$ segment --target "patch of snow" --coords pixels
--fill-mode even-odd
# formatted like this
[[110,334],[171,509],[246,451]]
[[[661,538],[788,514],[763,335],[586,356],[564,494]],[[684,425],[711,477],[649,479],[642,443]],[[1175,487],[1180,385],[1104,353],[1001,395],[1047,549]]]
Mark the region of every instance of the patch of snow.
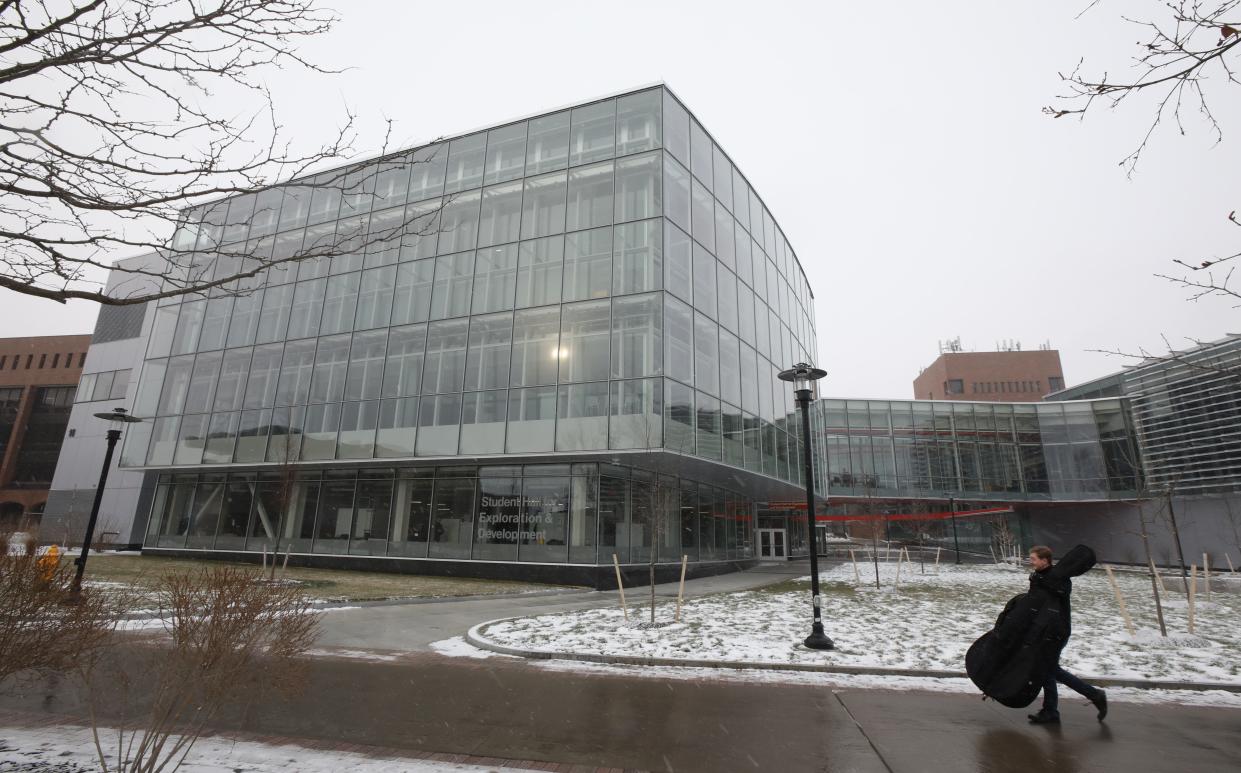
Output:
[[[352,773],[470,773],[480,771],[495,771],[496,767],[411,759],[377,758],[355,753],[307,748],[295,745],[275,745],[217,737],[208,737],[197,740],[180,770],[184,773],[228,773],[243,770],[249,773],[338,773],[344,769]],[[41,770],[80,773],[97,770],[99,765],[90,729],[72,726],[47,726],[38,728],[0,727],[0,763],[18,763],[16,770]],[[101,727],[101,737],[107,749],[109,730]],[[1,764],[0,769],[10,769]]]
[[307,650],[305,654],[312,657],[335,657],[380,662],[393,662],[399,659],[397,655],[367,650],[335,649],[316,649]]
[[507,655],[477,648],[467,642],[463,636],[459,636],[439,641],[433,642],[429,645],[432,650],[442,655],[450,657],[491,658],[513,658]]
[[[804,588],[784,591],[752,590],[693,599],[683,604],[679,625],[644,629],[627,625],[621,610],[615,607],[542,615],[498,622],[487,626],[481,635],[497,644],[527,650],[713,661],[837,665],[963,671],[965,651],[975,639],[990,629],[1009,598],[1028,589],[1025,573],[1006,566],[904,563],[897,583],[897,563],[879,563],[879,589],[875,589],[875,564],[858,562],[856,579],[851,561],[821,572],[824,624],[837,649],[826,653],[793,646],[810,632],[811,609],[808,577]],[[1080,676],[1241,684],[1241,596],[1233,593],[1216,593],[1211,607],[1197,615],[1196,636],[1170,649],[1147,635],[1129,637],[1105,573],[1096,570],[1075,580],[1073,598],[1074,634],[1062,656],[1063,667]],[[1117,574],[1116,579],[1136,625],[1150,629],[1156,621],[1148,576],[1134,572]],[[1164,609],[1168,632],[1181,636],[1187,633],[1187,614],[1175,609]],[[648,620],[649,608],[632,603],[631,618]],[[657,606],[657,621],[671,621],[672,605]]]

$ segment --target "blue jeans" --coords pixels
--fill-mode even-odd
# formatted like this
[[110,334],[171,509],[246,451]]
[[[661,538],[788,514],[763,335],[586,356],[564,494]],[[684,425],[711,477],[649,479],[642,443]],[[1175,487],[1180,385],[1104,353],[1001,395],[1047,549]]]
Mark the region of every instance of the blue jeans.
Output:
[[1056,664],[1053,668],[1049,670],[1043,685],[1044,698],[1043,705],[1043,710],[1049,713],[1058,713],[1058,699],[1057,682],[1061,683],[1080,694],[1089,699],[1093,699],[1097,692],[1095,688]]

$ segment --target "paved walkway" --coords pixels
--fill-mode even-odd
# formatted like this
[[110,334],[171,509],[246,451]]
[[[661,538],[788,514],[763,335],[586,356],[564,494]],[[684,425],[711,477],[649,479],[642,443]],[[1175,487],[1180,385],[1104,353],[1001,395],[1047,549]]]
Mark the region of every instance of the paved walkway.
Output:
[[[394,652],[427,651],[430,643],[465,634],[473,625],[499,618],[561,612],[620,604],[617,591],[574,591],[559,594],[497,597],[477,597],[466,600],[436,600],[432,603],[421,602],[366,604],[334,610],[322,616],[322,632],[317,647]],[[685,584],[686,598],[757,588],[809,574],[807,561],[761,565],[751,570],[689,580]],[[626,598],[631,609],[650,597],[649,586],[626,590]],[[656,585],[656,595],[663,599],[677,597],[678,583]]]

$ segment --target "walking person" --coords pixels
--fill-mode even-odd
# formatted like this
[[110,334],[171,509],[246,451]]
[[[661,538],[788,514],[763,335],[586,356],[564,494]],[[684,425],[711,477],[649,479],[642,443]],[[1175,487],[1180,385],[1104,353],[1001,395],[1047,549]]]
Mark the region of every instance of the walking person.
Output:
[[1062,668],[1059,663],[1060,653],[1071,634],[1071,596],[1073,571],[1058,571],[1053,564],[1053,554],[1050,548],[1036,545],[1029,551],[1029,562],[1033,570],[1029,579],[1030,589],[1028,595],[1030,602],[1053,613],[1060,640],[1059,646],[1048,651],[1042,685],[1043,705],[1039,713],[1027,715],[1032,724],[1060,723],[1057,682],[1062,684],[1087,698],[1096,708],[1098,721],[1104,721],[1108,711],[1105,691],[1089,684]]

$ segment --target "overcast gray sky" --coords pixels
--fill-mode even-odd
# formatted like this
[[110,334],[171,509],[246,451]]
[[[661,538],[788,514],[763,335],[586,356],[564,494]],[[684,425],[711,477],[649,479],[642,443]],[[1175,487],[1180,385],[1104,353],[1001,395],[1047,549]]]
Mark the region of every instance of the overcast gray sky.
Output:
[[[1221,301],[1185,302],[1185,293],[1151,274],[1172,269],[1171,257],[1206,257],[1231,251],[1239,233],[1228,222],[1241,139],[1236,94],[1226,92],[1211,106],[1226,125],[1223,145],[1191,114],[1186,138],[1169,128],[1160,132],[1131,180],[1117,164],[1141,140],[1149,109],[1102,112],[1085,121],[1046,118],[1039,110],[1063,89],[1056,72],[1071,70],[1079,58],[1119,76],[1142,35],[1117,16],[1157,2],[1102,3],[1075,21],[1087,0],[1061,3],[888,3],[880,13],[869,3],[707,3],[456,2],[436,4],[374,1],[339,4],[340,25],[303,49],[312,60],[351,69],[331,78],[290,71],[272,73],[278,117],[307,146],[329,137],[346,104],[361,117],[363,154],[379,151],[385,117],[395,120],[395,146],[404,146],[662,80],[685,101],[761,194],[802,260],[816,298],[820,364],[831,373],[824,391],[838,396],[911,397],[913,377],[937,356],[937,341],[959,336],[966,350],[990,350],[999,339],[1017,339],[1030,349],[1047,340],[1061,352],[1068,384],[1078,383],[1119,369],[1125,362],[1091,349],[1163,350],[1163,335],[1177,345],[1240,331],[1239,310]],[[4,292],[0,299],[0,336],[89,332],[96,310],[85,303],[65,307]]]

